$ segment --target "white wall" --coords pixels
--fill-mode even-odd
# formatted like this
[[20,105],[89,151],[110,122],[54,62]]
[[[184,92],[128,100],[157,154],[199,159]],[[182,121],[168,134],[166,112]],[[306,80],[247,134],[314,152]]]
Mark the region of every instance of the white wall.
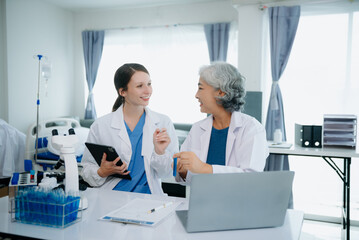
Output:
[[7,108],[7,104],[5,104],[7,101],[7,82],[5,81],[6,77],[5,70],[6,57],[5,32],[6,32],[5,25],[5,19],[6,14],[5,7],[5,0],[0,0],[0,119],[2,119],[6,121],[8,121]]
[[25,133],[30,125],[36,122],[36,109],[38,69],[38,60],[33,58],[34,55],[40,54],[47,55],[52,64],[52,76],[49,80],[48,87],[48,97],[45,97],[44,84],[41,84],[42,89],[40,99],[40,120],[55,117],[69,115],[73,115],[74,112],[73,103],[75,99],[73,69],[73,13],[46,3],[40,0],[6,0],[6,27],[7,57],[6,61],[7,72],[8,98],[5,103],[8,108],[8,123]]
[[269,58],[266,46],[268,40],[269,28],[268,21],[266,21],[268,14],[265,10],[261,10],[258,5],[246,5],[242,6],[236,6],[238,13],[238,68],[246,78],[246,91],[263,91],[262,106],[262,123],[265,122],[268,105],[271,78],[267,68],[269,63]]
[[113,29],[125,27],[160,26],[176,24],[211,23],[233,21],[237,20],[237,10],[232,6],[231,1],[223,2],[210,3],[179,5],[146,8],[128,9],[122,9],[103,11],[96,11],[88,13],[75,13],[75,73],[77,98],[76,105],[76,112],[83,115],[85,106],[85,102],[79,98],[82,93],[83,100],[87,95],[87,85],[85,85],[85,79],[83,53],[81,35],[81,31],[86,30]]
[[259,10],[257,6],[252,5],[250,6],[242,6],[237,7],[238,13],[238,67],[242,72],[242,74],[247,78],[246,84],[247,90],[252,91],[263,89],[260,81],[261,77],[261,71],[258,70],[262,68],[262,50],[263,28],[262,30],[263,22],[263,11]]
[[5,68],[0,75],[0,116],[22,132],[26,133],[28,127],[36,121],[36,100],[38,68],[38,61],[32,57],[37,54],[43,54],[48,56],[52,63],[52,76],[48,84],[48,97],[45,97],[42,84],[42,90],[40,110],[40,120],[55,117],[72,115],[83,118],[87,91],[85,77],[83,51],[81,35],[82,30],[112,29],[126,27],[159,26],[177,24],[208,23],[234,21],[239,21],[239,67],[250,82],[246,84],[249,90],[262,90],[260,73],[261,69],[261,29],[262,13],[258,11],[257,6],[236,8],[229,2],[218,2],[131,9],[119,9],[85,12],[71,12],[50,4],[41,0],[0,0],[0,10],[7,14],[1,14],[0,23],[1,36],[0,41],[0,69]]

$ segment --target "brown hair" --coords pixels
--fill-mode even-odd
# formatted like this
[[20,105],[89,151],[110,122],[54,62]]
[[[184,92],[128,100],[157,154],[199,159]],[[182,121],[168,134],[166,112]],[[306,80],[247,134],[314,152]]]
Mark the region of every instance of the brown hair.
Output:
[[127,63],[118,68],[114,76],[114,83],[118,96],[113,106],[112,110],[113,112],[117,110],[125,101],[124,97],[122,97],[119,93],[119,89],[122,89],[121,88],[125,91],[127,90],[127,86],[135,72],[140,71],[149,74],[148,70],[142,65],[141,64],[133,63]]

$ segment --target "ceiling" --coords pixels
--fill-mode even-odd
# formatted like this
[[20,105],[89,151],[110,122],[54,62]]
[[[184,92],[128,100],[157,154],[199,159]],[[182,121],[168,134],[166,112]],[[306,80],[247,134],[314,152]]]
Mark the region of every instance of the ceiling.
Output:
[[[339,2],[344,0],[284,0],[42,0],[63,8],[74,11],[88,11],[109,9],[118,8],[135,8],[150,7],[171,5],[190,4],[194,3],[215,2],[229,2],[235,5],[243,5],[264,4],[268,4],[270,5],[275,3],[277,5],[295,3],[302,2],[300,3],[311,2],[319,3],[330,2]],[[359,0],[345,0],[351,3],[359,1]]]
[[186,4],[208,2],[228,2],[232,0],[42,0],[51,3],[55,5],[66,9],[75,11],[88,10],[100,9],[121,8],[132,8],[143,7],[160,6],[180,4]]

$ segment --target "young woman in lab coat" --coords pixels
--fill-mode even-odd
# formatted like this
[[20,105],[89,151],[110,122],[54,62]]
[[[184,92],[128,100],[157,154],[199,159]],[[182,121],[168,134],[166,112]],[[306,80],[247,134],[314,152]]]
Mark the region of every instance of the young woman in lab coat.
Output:
[[240,112],[244,102],[245,91],[244,86],[244,78],[235,67],[227,63],[217,62],[207,66],[202,67],[199,72],[198,90],[195,96],[198,100],[200,104],[200,111],[210,115],[206,118],[192,125],[192,127],[186,139],[181,147],[181,152],[174,155],[177,159],[177,173],[176,180],[180,182],[190,182],[192,174],[211,173],[226,173],[252,171],[263,171],[268,153],[265,129],[257,120],[250,116]]
[[[114,81],[118,97],[113,107],[113,112],[97,119],[91,126],[88,138],[88,142],[112,146],[120,156],[116,160],[111,162],[106,160],[106,154],[103,155],[101,166],[98,165],[87,149],[85,149],[82,162],[83,166],[82,176],[91,186],[109,189],[144,193],[163,194],[160,178],[166,177],[170,177],[172,172],[172,157],[174,153],[178,152],[178,143],[173,124],[167,116],[152,111],[147,107],[152,93],[152,89],[150,76],[145,67],[139,64],[124,64],[115,73]],[[130,174],[133,180],[123,179],[109,176],[116,173],[121,174]],[[116,167],[116,163],[121,159],[124,164]]]

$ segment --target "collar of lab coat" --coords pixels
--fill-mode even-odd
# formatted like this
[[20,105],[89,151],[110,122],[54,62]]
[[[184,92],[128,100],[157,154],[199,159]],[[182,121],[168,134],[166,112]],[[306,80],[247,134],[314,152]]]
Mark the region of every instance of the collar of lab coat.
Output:
[[[242,126],[242,116],[240,112],[233,112],[231,118],[229,129],[229,132],[233,132],[238,128]],[[212,130],[213,120],[213,115],[209,115],[200,125],[200,127],[205,131],[210,131]]]
[[[239,112],[233,112],[231,116],[231,119],[228,131],[227,141],[226,148],[226,163],[227,165],[228,161],[236,136],[235,132],[243,125],[242,116],[243,115]],[[213,124],[213,117],[214,116],[210,115],[200,124],[200,128],[204,131],[200,138],[201,144],[201,146],[203,146],[204,151],[201,151],[201,155],[200,159],[207,159],[208,150],[209,146],[210,138],[211,133]]]
[[[146,114],[145,123],[145,124],[143,128],[143,132],[142,141],[143,141],[142,148],[142,155],[150,158],[152,154],[153,148],[153,134],[155,130],[158,126],[160,122],[160,120],[158,116],[154,114],[153,113],[147,106],[145,109]],[[112,119],[111,123],[111,127],[119,130],[119,136],[128,146],[131,150],[131,144],[124,121],[123,110],[123,105],[121,105],[115,112],[114,116]]]

